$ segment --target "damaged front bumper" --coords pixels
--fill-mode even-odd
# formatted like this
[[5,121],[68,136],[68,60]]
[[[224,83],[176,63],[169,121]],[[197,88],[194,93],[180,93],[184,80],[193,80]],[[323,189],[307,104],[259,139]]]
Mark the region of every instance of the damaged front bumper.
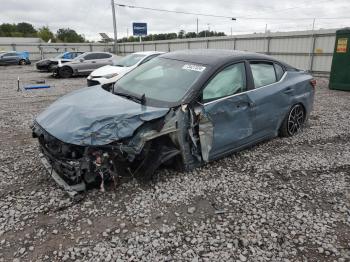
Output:
[[70,185],[55,171],[53,167],[49,162],[44,155],[45,154],[40,154],[39,157],[43,165],[47,171],[57,184],[65,190],[69,195],[69,196],[73,197],[79,193],[77,192],[85,191],[86,189],[86,185],[84,181],[82,181],[79,183],[74,185]]

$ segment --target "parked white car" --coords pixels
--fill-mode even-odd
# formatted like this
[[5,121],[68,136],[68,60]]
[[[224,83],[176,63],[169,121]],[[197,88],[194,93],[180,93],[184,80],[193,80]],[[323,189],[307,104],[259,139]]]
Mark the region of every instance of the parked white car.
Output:
[[101,67],[93,71],[87,78],[87,82],[88,86],[98,85],[102,85],[105,89],[109,90],[114,83],[120,78],[124,75],[140,65],[165,52],[151,51],[147,51],[145,52],[137,52],[126,56],[114,62],[113,65],[109,65]]

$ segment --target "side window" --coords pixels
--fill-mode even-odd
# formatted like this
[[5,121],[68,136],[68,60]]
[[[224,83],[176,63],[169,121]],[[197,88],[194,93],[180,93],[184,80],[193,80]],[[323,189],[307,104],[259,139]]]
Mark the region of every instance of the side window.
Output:
[[282,77],[284,73],[284,71],[282,67],[278,64],[275,63],[274,65],[277,79],[278,82]]
[[110,58],[111,56],[110,54],[100,53],[93,53],[89,54],[85,56],[85,60],[89,60],[102,59]]
[[99,53],[98,56],[97,60],[98,59],[106,59],[111,58],[111,55],[109,54],[103,53]]
[[276,83],[276,76],[274,66],[272,63],[262,62],[251,62],[250,64],[254,81],[255,88],[257,88],[274,83],[275,81]]
[[85,56],[84,57],[85,60],[92,60],[96,59],[96,54],[92,53],[90,54],[88,54]]
[[240,93],[246,90],[246,79],[245,66],[243,62],[242,63],[238,63],[225,68],[214,77],[206,86],[203,91],[203,102],[206,102],[220,98]]
[[72,53],[65,53],[63,57],[65,59],[72,59]]
[[82,54],[83,53],[72,53],[72,58],[76,58],[78,56]]

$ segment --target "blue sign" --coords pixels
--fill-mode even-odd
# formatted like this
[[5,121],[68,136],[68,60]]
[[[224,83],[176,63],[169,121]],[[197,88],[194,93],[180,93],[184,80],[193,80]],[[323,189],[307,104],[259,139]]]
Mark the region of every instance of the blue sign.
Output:
[[132,24],[133,28],[133,35],[136,36],[146,36],[147,34],[147,23],[134,23]]

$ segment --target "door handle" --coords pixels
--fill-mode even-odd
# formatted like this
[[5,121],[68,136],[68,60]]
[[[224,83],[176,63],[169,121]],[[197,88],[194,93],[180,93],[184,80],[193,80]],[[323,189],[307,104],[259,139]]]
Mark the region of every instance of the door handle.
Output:
[[255,105],[255,103],[251,102],[240,102],[242,103],[238,103],[236,106],[236,108],[240,108],[249,106],[250,107],[254,107]]
[[92,63],[96,63],[96,61],[92,61]]
[[257,105],[255,103],[251,101],[252,102],[248,102],[249,107],[255,107]]
[[282,92],[286,93],[284,94],[289,94],[293,92],[293,89],[289,87],[290,88],[288,88]]

